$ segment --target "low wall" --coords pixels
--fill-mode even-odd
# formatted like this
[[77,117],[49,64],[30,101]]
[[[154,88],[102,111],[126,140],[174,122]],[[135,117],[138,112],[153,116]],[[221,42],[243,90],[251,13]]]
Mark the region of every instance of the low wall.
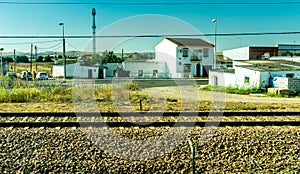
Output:
[[275,85],[276,84],[275,88],[276,87],[277,88],[281,88],[288,89],[292,92],[300,92],[300,79],[296,78],[288,78],[281,77],[277,78]]

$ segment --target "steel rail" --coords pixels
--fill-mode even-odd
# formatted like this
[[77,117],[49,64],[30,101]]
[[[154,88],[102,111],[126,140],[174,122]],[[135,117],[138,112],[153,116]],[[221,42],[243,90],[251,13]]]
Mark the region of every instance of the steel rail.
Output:
[[93,127],[97,128],[106,127],[161,127],[191,127],[195,126],[206,127],[223,127],[227,126],[232,127],[247,126],[251,127],[256,126],[300,126],[300,121],[236,121],[228,122],[156,122],[152,123],[148,122],[138,122],[134,123],[126,122],[0,122],[0,127],[9,127],[22,128],[27,127],[31,128],[44,127],[50,128],[57,127],[82,127],[80,128]]

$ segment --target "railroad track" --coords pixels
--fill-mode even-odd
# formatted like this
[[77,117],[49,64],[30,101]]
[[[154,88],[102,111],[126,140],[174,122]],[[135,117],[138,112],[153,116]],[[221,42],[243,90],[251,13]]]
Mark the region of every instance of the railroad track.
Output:
[[[166,126],[175,127],[208,126],[220,126],[218,127],[229,126],[233,127],[236,126],[288,126],[286,125],[295,126],[300,126],[300,119],[293,121],[228,121],[218,121],[217,117],[225,116],[226,117],[268,117],[277,116],[283,117],[287,116],[300,117],[300,112],[16,112],[12,113],[4,112],[0,114],[0,127],[25,127],[29,128],[38,127],[110,127],[131,127],[135,126],[142,127],[151,127],[149,126],[157,127]],[[200,121],[195,122],[173,121],[169,121],[149,122],[145,121],[141,122],[137,122],[115,121],[113,118],[139,117],[174,117],[178,118],[179,116],[188,118],[191,117],[205,117],[210,116],[213,118],[215,117],[217,121]],[[111,120],[107,120],[107,118],[112,118]]]

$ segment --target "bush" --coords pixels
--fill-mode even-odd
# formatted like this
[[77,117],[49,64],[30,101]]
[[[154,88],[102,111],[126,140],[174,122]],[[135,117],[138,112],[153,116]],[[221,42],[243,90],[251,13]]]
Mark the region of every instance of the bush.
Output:
[[217,86],[206,85],[208,86],[201,87],[200,90],[216,91],[220,92],[224,92],[228,93],[237,94],[247,95],[253,93],[261,93],[260,88],[254,87],[253,87],[245,88],[247,87],[239,88],[231,86],[227,87]]
[[18,102],[32,102],[51,101],[62,102],[71,101],[72,99],[72,89],[63,87],[57,88],[59,87],[55,87],[53,88],[45,89],[27,88],[17,88],[7,89],[1,88],[0,91],[0,101],[1,103],[5,102],[9,102],[13,103]]
[[131,82],[127,82],[126,84],[125,82],[125,87],[130,90],[133,91],[138,91],[139,89],[135,83]]

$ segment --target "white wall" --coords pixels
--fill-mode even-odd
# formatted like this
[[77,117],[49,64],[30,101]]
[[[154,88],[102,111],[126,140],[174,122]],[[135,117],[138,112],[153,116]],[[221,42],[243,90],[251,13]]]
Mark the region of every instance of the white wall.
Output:
[[[64,66],[62,65],[54,65],[53,68],[53,77],[64,77]],[[73,64],[67,64],[66,67],[66,77],[69,78],[73,78],[73,76],[76,64],[75,63]]]
[[163,39],[160,43],[156,45],[155,50],[155,61],[162,62],[166,62],[167,64],[167,68],[165,72],[171,74],[172,77],[176,76],[177,72],[177,66],[178,62],[176,58],[177,54],[177,48],[176,50],[177,45],[167,39]]
[[241,47],[243,48],[239,48],[228,50],[223,51],[223,54],[224,56],[229,58],[233,60],[249,60],[249,58],[250,48],[248,47]]
[[76,78],[88,78],[88,74],[89,70],[92,70],[92,78],[96,79],[98,78],[99,68],[99,67],[84,66],[80,66],[80,65],[81,64],[77,63],[74,70],[73,77]]
[[[143,78],[169,78],[170,76],[170,74],[165,72],[167,72],[167,67],[165,62],[152,61],[148,61],[146,62],[124,62],[124,70],[126,71],[130,71],[130,77],[134,77],[132,78],[138,77],[139,70],[142,70],[143,72]],[[156,76],[153,75],[153,71],[156,70],[158,71]]]
[[[215,71],[210,71],[209,74],[209,84],[213,86],[216,84],[218,85],[216,86],[235,86],[235,78],[236,78],[234,73],[230,73]],[[214,81],[217,80],[217,82]]]
[[[235,82],[237,86],[241,88],[242,87],[259,87],[260,83],[261,83],[260,78],[261,78],[260,73],[262,72],[251,70],[246,68],[240,67],[236,67],[235,70],[236,78],[236,82]],[[245,81],[245,77],[249,77],[249,83],[246,83]]]

